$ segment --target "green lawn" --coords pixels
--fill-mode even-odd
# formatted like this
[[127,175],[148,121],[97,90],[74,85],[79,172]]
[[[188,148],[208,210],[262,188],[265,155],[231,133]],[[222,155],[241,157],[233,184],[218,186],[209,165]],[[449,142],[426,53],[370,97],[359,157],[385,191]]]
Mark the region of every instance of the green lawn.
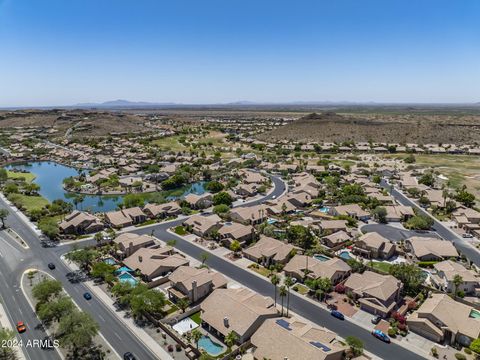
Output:
[[182,236],[187,234],[187,233],[184,227],[182,226],[179,226],[175,227],[174,231],[177,235],[181,235]]
[[17,205],[18,204],[22,207],[26,209],[27,213],[28,212],[35,209],[40,209],[49,204],[49,201],[41,196],[29,196],[21,194],[13,194],[8,198]]
[[7,169],[7,174],[8,178],[13,179],[15,179],[24,178],[26,182],[30,183],[34,180],[36,176],[32,173],[29,172],[25,173],[20,172],[16,172],[8,171]]
[[200,311],[198,312],[197,312],[191,315],[190,318],[191,319],[196,323],[199,324],[201,324],[201,315]]
[[168,151],[176,151],[174,152],[182,151],[187,149],[187,147],[182,144],[178,141],[180,138],[180,136],[169,136],[167,137],[162,138],[154,140],[153,140],[151,144],[158,147],[163,150]]
[[309,292],[309,288],[306,286],[302,284],[297,284],[293,286],[292,289],[297,289],[297,292],[300,294],[305,295]]
[[375,269],[385,273],[389,273],[389,271],[392,265],[390,263],[382,262],[373,262],[368,266],[372,265],[370,266]]
[[251,268],[250,269],[263,276],[268,277],[271,273],[272,272],[268,269],[262,266],[258,266],[258,268],[254,265],[256,264],[253,264],[247,267]]

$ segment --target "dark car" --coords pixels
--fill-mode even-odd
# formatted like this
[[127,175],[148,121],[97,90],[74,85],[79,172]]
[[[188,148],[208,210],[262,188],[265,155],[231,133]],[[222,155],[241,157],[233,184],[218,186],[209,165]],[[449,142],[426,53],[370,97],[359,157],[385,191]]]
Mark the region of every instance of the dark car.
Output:
[[391,342],[391,340],[388,335],[387,335],[380,330],[374,330],[373,332],[372,330],[372,335],[384,342],[389,343]]
[[123,357],[124,359],[125,360],[136,360],[135,356],[130,352],[126,352]]
[[54,270],[56,268],[55,264],[51,263],[49,263],[48,266],[49,269]]
[[371,321],[372,323],[373,324],[377,324],[381,321],[381,317],[377,315],[373,317]]
[[86,300],[90,300],[92,299],[92,295],[88,292],[87,292],[83,294],[83,296]]
[[333,316],[337,318],[337,319],[344,320],[344,314],[337,310],[333,310],[329,313]]

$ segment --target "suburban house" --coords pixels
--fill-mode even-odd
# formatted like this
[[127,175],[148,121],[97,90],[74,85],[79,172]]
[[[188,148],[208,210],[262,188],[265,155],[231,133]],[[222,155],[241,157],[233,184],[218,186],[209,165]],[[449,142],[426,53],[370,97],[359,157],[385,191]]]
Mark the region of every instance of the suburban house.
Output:
[[348,278],[344,284],[346,291],[351,291],[360,304],[360,308],[366,311],[386,318],[395,308],[400,299],[400,295],[403,285],[401,281],[390,275],[383,275],[369,271],[365,271],[363,274],[355,273]]
[[117,237],[112,241],[118,245],[119,251],[122,257],[127,257],[131,255],[141,248],[155,246],[155,238],[151,236],[147,235],[139,235],[132,233],[123,233]]
[[408,206],[398,205],[393,205],[389,206],[383,206],[386,210],[386,221],[391,222],[401,222],[406,221],[410,218],[414,216],[415,216],[415,214],[412,207]]
[[321,242],[327,247],[333,250],[336,250],[344,246],[347,242],[351,240],[351,236],[349,234],[342,230],[330,234],[322,237],[321,238]]
[[336,334],[330,331],[325,328],[321,328],[303,321],[294,319],[280,318],[282,319],[267,319],[251,337],[251,343],[253,347],[253,354],[255,359],[298,359],[300,355],[302,360],[342,360],[345,347],[341,343],[336,340]]
[[457,275],[461,276],[463,283],[458,286],[456,290],[458,291],[462,291],[466,294],[475,294],[480,292],[480,287],[479,283],[480,279],[475,272],[466,268],[459,263],[450,260],[446,260],[433,265],[437,273],[431,275],[431,280],[436,287],[443,291],[451,293],[455,292],[455,286],[453,282],[455,276]]
[[183,225],[187,227],[189,231],[197,235],[202,237],[204,236],[208,236],[212,231],[220,229],[222,220],[219,216],[215,214],[210,216],[204,216],[200,214],[197,214],[190,217],[184,221]]
[[407,324],[410,330],[432,341],[442,343],[453,344],[457,343],[468,347],[472,340],[477,339],[480,335],[480,312],[472,307],[456,301],[446,294],[434,294],[427,298],[424,302],[414,313],[407,318]]
[[261,264],[266,267],[270,265],[280,263],[285,264],[295,252],[295,246],[275,239],[267,236],[261,235],[259,240],[254,244],[248,248],[243,250],[244,257]]
[[299,280],[304,278],[306,270],[308,270],[306,276],[312,279],[327,278],[331,280],[332,284],[336,284],[347,278],[351,271],[350,265],[338,258],[333,258],[325,261],[321,261],[313,257],[314,258],[304,255],[295,255],[287,264],[283,269],[286,275],[293,277]]
[[344,220],[321,220],[317,225],[320,231],[323,235],[327,235],[335,232],[342,231],[348,232],[347,222]]
[[246,225],[239,223],[235,223],[225,224],[218,230],[218,233],[221,241],[227,245],[229,245],[234,241],[238,241],[242,245],[243,245],[253,240],[255,233],[255,229],[250,225]]
[[158,218],[164,218],[179,215],[182,211],[180,206],[175,201],[170,202],[158,205],[156,204],[147,204],[143,209],[144,213],[148,215],[151,219]]
[[105,219],[108,224],[115,228],[121,228],[135,224],[138,224],[143,222],[147,219],[147,215],[144,213],[140,207],[131,207],[133,208],[122,209],[124,210],[113,211],[105,213]]
[[450,258],[455,258],[459,256],[459,255],[454,245],[449,241],[434,238],[420,237],[415,236],[408,238],[405,242],[405,246],[412,251],[413,255],[420,261],[431,261],[442,260]]
[[189,264],[189,260],[178,254],[173,254],[173,249],[169,246],[161,248],[143,248],[139,249],[133,254],[123,260],[124,265],[135,271],[139,271],[145,281],[149,282],[160,276],[164,276],[181,266],[185,266]]
[[173,272],[169,277],[171,287],[167,289],[170,299],[179,300],[177,299],[187,298],[190,303],[194,303],[210,294],[214,290],[220,288],[225,288],[227,285],[227,279],[220,273],[214,272],[207,269],[199,269],[187,266],[181,266],[174,270]]
[[67,234],[86,234],[101,231],[104,227],[104,226],[100,219],[94,215],[85,212],[81,212],[77,210],[66,216],[64,220],[59,224],[59,228],[62,233]]
[[377,232],[371,232],[363,235],[355,242],[355,246],[352,250],[356,253],[370,259],[388,259],[394,255],[396,250],[396,246]]
[[346,205],[343,205],[332,207],[329,210],[330,215],[335,216],[343,215],[345,216],[349,216],[356,219],[363,221],[370,219],[370,213],[369,213],[364,210],[357,204],[350,204]]
[[210,207],[213,203],[212,198],[213,200],[213,197],[211,193],[205,193],[201,195],[193,194],[195,193],[191,193],[187,195],[186,195],[183,200],[187,202],[191,208],[196,209],[202,209]]
[[238,207],[231,210],[230,213],[232,220],[248,225],[254,225],[262,223],[267,217],[266,207],[263,205],[255,205],[257,206],[245,207]]
[[214,333],[221,338],[225,338],[232,330],[238,337],[237,343],[242,344],[250,338],[266,319],[279,316],[276,308],[275,308],[273,299],[264,296],[245,288],[237,288],[235,289],[217,289],[210,294],[201,304],[201,312],[202,326],[206,327],[208,331]]

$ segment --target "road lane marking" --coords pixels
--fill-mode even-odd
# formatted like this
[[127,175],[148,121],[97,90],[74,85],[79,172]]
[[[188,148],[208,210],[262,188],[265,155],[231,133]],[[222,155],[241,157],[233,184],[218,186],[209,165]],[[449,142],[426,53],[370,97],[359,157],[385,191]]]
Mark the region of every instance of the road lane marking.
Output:
[[98,317],[104,322],[106,322],[104,318],[99,314],[98,313]]
[[115,336],[120,340],[122,340],[120,336],[115,332],[114,331]]

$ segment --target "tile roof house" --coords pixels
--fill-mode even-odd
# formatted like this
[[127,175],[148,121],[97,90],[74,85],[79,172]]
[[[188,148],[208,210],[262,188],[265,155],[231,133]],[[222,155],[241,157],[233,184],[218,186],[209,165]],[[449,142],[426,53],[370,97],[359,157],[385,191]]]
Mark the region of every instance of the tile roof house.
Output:
[[147,215],[144,213],[140,207],[133,207],[129,208],[105,213],[105,218],[107,222],[113,227],[117,228],[121,228],[135,224],[142,223],[147,219]]
[[190,206],[191,207],[195,209],[202,209],[207,208],[213,204],[212,199],[213,197],[211,193],[205,193],[201,195],[193,194],[195,193],[190,193],[184,197],[184,201],[186,201]]
[[210,332],[216,333],[219,337],[224,338],[232,331],[236,334],[238,338],[237,343],[241,344],[248,340],[266,319],[279,316],[276,308],[275,308],[273,299],[264,296],[245,288],[238,288],[234,289],[217,289],[210,294],[201,304],[202,317],[202,325],[206,326]]
[[405,221],[414,216],[415,216],[415,214],[412,207],[408,206],[398,205],[391,205],[389,206],[383,206],[386,210],[387,214],[386,215],[386,221],[391,222],[396,222]]
[[227,279],[222,274],[203,268],[204,269],[199,269],[187,266],[179,266],[169,277],[171,287],[167,290],[170,298],[177,300],[183,298],[187,298],[192,303],[194,303],[201,299],[202,299],[216,289],[227,287]]
[[66,216],[62,222],[60,222],[59,227],[61,231],[66,234],[84,234],[96,232],[102,230],[104,226],[100,219],[94,215],[88,213],[75,210],[70,214]]
[[347,277],[350,274],[351,270],[350,266],[344,261],[338,258],[332,258],[326,261],[321,261],[315,258],[304,255],[295,255],[285,266],[283,270],[287,276],[293,277],[299,280],[304,278],[306,269],[308,269],[307,277],[312,279],[325,278],[329,278],[333,284],[337,284]]
[[371,217],[369,213],[365,211],[357,204],[349,204],[347,205],[343,205],[332,207],[329,209],[329,213],[334,216],[345,215],[361,220],[367,220]]
[[246,225],[239,223],[232,223],[228,224],[224,224],[218,231],[218,233],[222,242],[228,245],[232,242],[236,240],[242,245],[251,241],[254,237],[255,233],[255,229],[250,225]]
[[363,274],[355,273],[348,278],[344,284],[347,291],[351,291],[358,300],[362,309],[366,311],[383,317],[387,317],[391,311],[395,309],[397,303],[400,299],[400,293],[403,287],[401,281],[390,275],[383,275],[369,271],[365,271]]
[[145,247],[149,247],[155,245],[155,238],[151,236],[147,235],[140,235],[132,233],[123,233],[115,238],[113,241],[114,243],[118,244],[119,250],[124,257],[128,257],[134,253],[139,249]]
[[296,247],[292,245],[267,236],[261,235],[258,241],[250,247],[243,250],[243,254],[246,258],[266,266],[278,263],[285,264],[294,253]]
[[[441,290],[446,292],[455,293],[455,287],[457,291],[462,291],[466,294],[470,294],[478,292],[480,288],[479,283],[480,279],[477,273],[464,267],[462,264],[449,260],[443,261],[433,265],[436,271],[436,274],[432,274],[431,281]],[[461,276],[463,283],[456,288],[453,282],[454,278],[457,275]]]
[[363,235],[356,241],[353,250],[354,252],[363,256],[367,258],[384,259],[388,259],[394,255],[396,250],[396,246],[377,232],[371,232]]
[[184,266],[189,264],[189,260],[178,254],[173,254],[172,256],[173,248],[169,247],[157,248],[140,248],[133,254],[123,260],[124,265],[135,271],[139,270],[145,281],[153,281],[156,277],[164,276],[168,273],[173,271],[179,267]]
[[459,256],[459,255],[454,245],[449,241],[434,238],[420,237],[415,236],[409,238],[405,240],[405,246],[412,251],[413,255],[419,260],[423,261],[438,260],[442,260],[450,258],[455,258]]
[[330,234],[322,237],[321,238],[321,242],[326,246],[331,249],[335,250],[341,248],[344,244],[350,240],[351,240],[351,236],[349,234],[342,230]]
[[296,319],[267,319],[251,337],[251,342],[253,346],[253,354],[256,359],[290,359],[315,360],[338,360],[342,359],[345,348],[341,343],[336,340],[336,334],[330,331],[325,328],[321,328]]
[[238,207],[231,210],[230,213],[232,220],[245,224],[255,225],[260,223],[264,221],[267,217],[267,210],[266,212],[267,207],[263,205],[255,205],[257,206],[245,207]]
[[144,213],[148,215],[151,218],[164,218],[172,216],[175,216],[180,214],[182,210],[180,206],[174,201],[162,204],[149,204],[145,205],[143,209]]
[[411,315],[407,319],[407,323],[410,330],[435,342],[445,342],[449,344],[453,344],[458,343],[464,346],[469,346],[471,341],[480,337],[480,312],[469,306],[456,301],[446,294],[434,294],[428,299]]
[[218,215],[204,216],[200,214],[196,214],[186,219],[183,223],[191,232],[199,236],[208,236],[212,231],[217,230],[222,226],[221,223],[222,219]]

